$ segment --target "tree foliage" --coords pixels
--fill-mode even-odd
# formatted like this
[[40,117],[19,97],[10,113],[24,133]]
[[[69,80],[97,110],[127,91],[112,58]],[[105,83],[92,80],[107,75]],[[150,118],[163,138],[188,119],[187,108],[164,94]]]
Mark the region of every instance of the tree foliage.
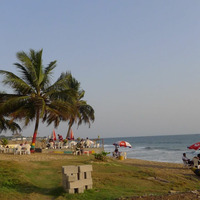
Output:
[[[35,126],[33,134],[32,148],[34,149],[40,119],[49,125],[53,123],[56,128],[61,121],[69,121],[69,126],[70,126],[77,121],[79,126],[82,122],[89,123],[94,120],[94,109],[84,101],[82,99],[84,95],[84,91],[80,90],[80,84],[69,72],[63,73],[60,76],[52,85],[51,80],[53,72],[56,66],[56,61],[51,61],[45,68],[43,65],[42,56],[43,50],[37,51],[31,50],[27,53],[23,52],[18,52],[17,55],[18,62],[13,64],[18,69],[19,75],[13,73],[5,70],[0,70],[0,74],[4,76],[3,83],[8,86],[13,90],[13,93],[8,93],[0,92],[0,115],[4,118],[5,115],[11,120],[13,127],[20,128],[14,122],[14,120],[18,120],[23,121],[26,127],[30,122],[35,121]],[[5,125],[7,124],[3,121]]]

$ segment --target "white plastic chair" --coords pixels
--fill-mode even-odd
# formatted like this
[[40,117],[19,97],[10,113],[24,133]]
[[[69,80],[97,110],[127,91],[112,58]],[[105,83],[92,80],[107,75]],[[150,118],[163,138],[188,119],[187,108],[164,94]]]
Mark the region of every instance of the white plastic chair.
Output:
[[21,155],[21,148],[23,148],[19,145],[17,145],[17,147],[15,149],[14,154],[17,155],[17,154]]
[[52,142],[50,142],[50,149],[54,149],[54,143]]
[[61,148],[66,149],[70,147],[67,145],[65,145]]
[[30,144],[26,144],[22,147],[24,147],[24,153],[30,155],[30,148],[31,148]]
[[0,153],[5,153],[5,148],[4,147],[0,147]]

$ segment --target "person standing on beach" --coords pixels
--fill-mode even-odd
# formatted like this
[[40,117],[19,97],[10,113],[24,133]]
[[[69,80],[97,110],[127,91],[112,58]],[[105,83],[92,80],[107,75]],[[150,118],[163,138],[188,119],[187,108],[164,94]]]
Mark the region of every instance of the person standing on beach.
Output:
[[87,137],[84,144],[85,148],[89,148],[90,144],[90,142],[88,138],[89,137]]
[[63,145],[63,139],[62,135],[58,134],[59,143],[58,144],[58,148],[61,149]]

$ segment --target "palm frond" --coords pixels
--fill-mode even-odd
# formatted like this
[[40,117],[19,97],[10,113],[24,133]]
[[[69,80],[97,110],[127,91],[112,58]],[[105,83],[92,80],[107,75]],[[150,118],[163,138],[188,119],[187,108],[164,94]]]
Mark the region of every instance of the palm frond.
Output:
[[34,87],[34,84],[32,75],[30,71],[25,67],[19,63],[14,63],[14,64],[19,70],[20,74],[22,74],[22,79],[28,84],[32,87]]
[[0,134],[3,130],[4,131],[6,132],[8,129],[12,131],[13,132],[17,131],[21,131],[21,127],[15,122],[14,122],[11,120],[7,119],[2,116],[0,116]]
[[19,94],[28,94],[32,92],[32,88],[25,82],[20,78],[11,72],[6,71],[2,70],[0,70],[0,74],[6,75],[5,76],[5,77],[3,81],[3,82],[5,85],[9,85],[13,90]]

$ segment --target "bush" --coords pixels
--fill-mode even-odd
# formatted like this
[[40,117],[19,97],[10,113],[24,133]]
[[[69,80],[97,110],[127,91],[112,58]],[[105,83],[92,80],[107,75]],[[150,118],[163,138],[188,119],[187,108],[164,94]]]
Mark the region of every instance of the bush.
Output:
[[110,152],[106,152],[102,151],[101,153],[95,153],[93,154],[95,158],[95,159],[103,161],[106,161],[107,159],[106,155],[107,156],[109,153],[110,155]]
[[63,143],[66,144],[68,140],[66,138],[65,140],[64,138]]
[[1,143],[4,147],[5,146],[8,144],[8,139],[4,138],[1,139]]

